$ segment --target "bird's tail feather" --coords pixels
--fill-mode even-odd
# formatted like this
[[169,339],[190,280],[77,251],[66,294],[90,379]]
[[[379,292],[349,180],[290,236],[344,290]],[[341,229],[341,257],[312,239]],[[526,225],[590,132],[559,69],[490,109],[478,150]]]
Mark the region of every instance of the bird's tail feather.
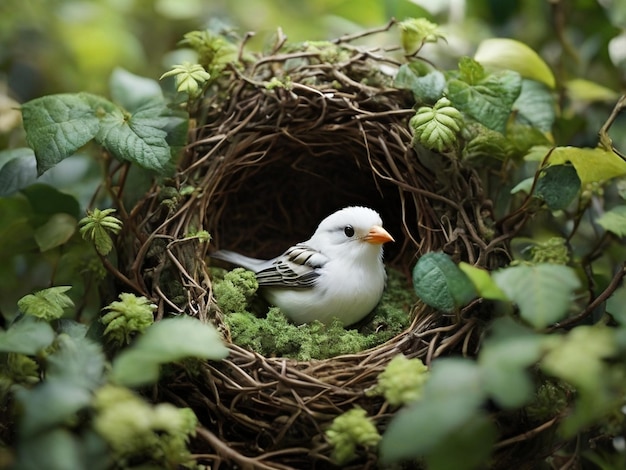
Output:
[[267,260],[263,260],[250,257],[228,250],[219,250],[209,254],[211,257],[217,259],[231,263],[245,268],[252,271],[257,272],[267,266],[268,262]]

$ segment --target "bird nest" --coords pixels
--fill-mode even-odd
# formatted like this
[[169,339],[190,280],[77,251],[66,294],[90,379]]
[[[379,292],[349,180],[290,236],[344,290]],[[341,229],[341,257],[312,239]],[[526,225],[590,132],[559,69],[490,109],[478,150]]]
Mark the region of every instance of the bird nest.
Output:
[[[408,120],[414,114],[412,93],[394,87],[389,72],[400,65],[388,50],[354,46],[355,37],[344,37],[326,44],[287,49],[281,40],[270,53],[225,70],[207,92],[192,121],[191,139],[174,178],[156,185],[130,213],[120,245],[120,270],[149,297],[157,301],[159,319],[167,312],[182,313],[215,323],[229,341],[229,332],[214,298],[207,253],[218,246],[260,257],[274,257],[292,243],[307,239],[323,217],[347,205],[364,205],[377,210],[397,242],[386,246],[386,263],[404,273],[410,290],[410,270],[421,253],[441,250],[460,260],[490,268],[501,262],[501,253],[486,243],[483,232],[491,223],[491,206],[474,171],[441,156],[442,167],[436,172],[426,167],[412,146]],[[394,411],[382,398],[366,395],[393,356],[419,357],[427,364],[442,354],[475,354],[485,313],[477,303],[452,316],[437,312],[418,302],[409,309],[412,320],[409,329],[373,349],[323,360],[300,361],[281,357],[265,357],[229,342],[230,355],[223,361],[205,363],[195,376],[184,372],[159,388],[160,398],[194,409],[202,425],[192,447],[199,459],[217,468],[222,464],[244,468],[306,468],[329,465],[332,451],[323,434],[336,416],[358,405],[366,410],[382,433]],[[377,456],[364,450],[354,464],[356,469],[374,465]],[[201,234],[210,233],[210,244]]]

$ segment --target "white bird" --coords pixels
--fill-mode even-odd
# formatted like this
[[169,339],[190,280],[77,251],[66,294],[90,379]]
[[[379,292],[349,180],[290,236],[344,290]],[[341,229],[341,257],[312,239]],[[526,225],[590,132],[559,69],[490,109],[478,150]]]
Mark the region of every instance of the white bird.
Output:
[[308,323],[317,320],[328,325],[336,316],[345,327],[359,321],[372,311],[380,300],[385,286],[386,274],[383,262],[383,244],[395,240],[382,226],[382,221],[377,211],[364,207],[351,206],[337,211],[323,220],[309,240],[292,246],[281,255],[271,260],[260,260],[225,250],[215,251],[211,256],[245,268],[255,272],[261,293],[269,302],[277,307],[296,324]]

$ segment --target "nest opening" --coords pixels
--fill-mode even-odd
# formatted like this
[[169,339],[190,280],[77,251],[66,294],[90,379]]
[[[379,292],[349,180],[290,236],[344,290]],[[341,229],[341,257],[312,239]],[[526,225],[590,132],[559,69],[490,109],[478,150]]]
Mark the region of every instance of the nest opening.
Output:
[[399,242],[385,246],[386,261],[400,267],[407,264],[414,255],[402,241],[406,238],[404,226],[416,226],[415,211],[411,212],[412,217],[403,224],[404,219],[398,186],[380,179],[372,172],[368,158],[368,150],[372,159],[381,160],[374,150],[344,144],[341,132],[328,135],[330,141],[323,146],[309,144],[282,137],[277,139],[277,144],[266,150],[266,159],[222,181],[224,187],[222,216],[211,220],[211,233],[217,247],[237,250],[245,254],[262,258],[270,258],[278,255],[292,244],[307,240],[313,233],[317,225],[324,217],[346,206],[360,205],[369,207],[380,213],[385,226]]

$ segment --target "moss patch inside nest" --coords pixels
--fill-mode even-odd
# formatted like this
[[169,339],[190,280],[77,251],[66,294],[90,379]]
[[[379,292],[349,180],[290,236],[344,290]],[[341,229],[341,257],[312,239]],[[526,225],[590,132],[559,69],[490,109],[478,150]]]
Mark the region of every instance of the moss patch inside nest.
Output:
[[230,331],[232,340],[237,345],[257,352],[267,357],[287,357],[299,360],[324,359],[345,354],[353,354],[383,343],[405,330],[410,323],[409,312],[410,306],[415,304],[416,297],[407,286],[405,277],[395,269],[388,269],[387,287],[378,306],[365,320],[353,328],[345,329],[339,319],[328,325],[317,322],[294,326],[277,307],[270,307],[264,315],[259,313],[264,306],[256,295],[257,284],[252,273],[240,267],[228,272],[215,267],[212,274],[216,285],[214,290],[217,302],[225,314],[225,322]]

